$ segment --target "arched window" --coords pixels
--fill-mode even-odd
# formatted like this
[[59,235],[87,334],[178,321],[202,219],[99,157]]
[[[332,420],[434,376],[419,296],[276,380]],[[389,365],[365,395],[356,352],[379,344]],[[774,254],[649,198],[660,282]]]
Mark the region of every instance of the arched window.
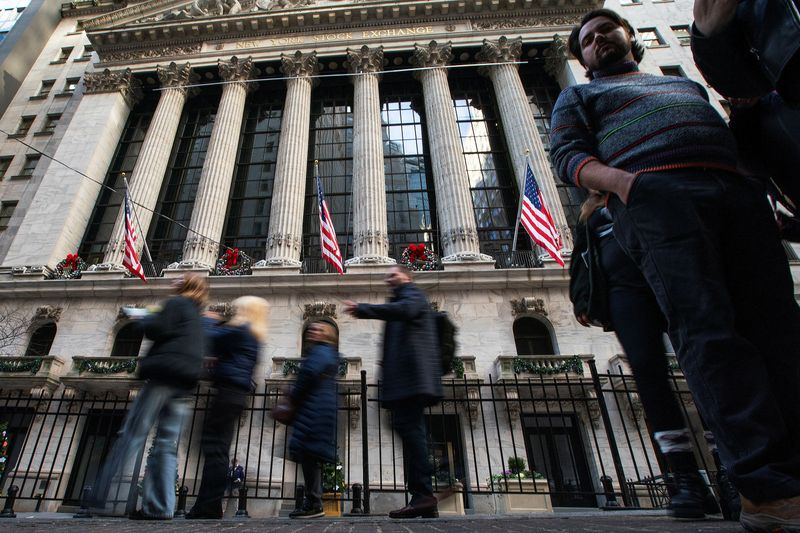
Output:
[[550,355],[555,353],[550,332],[544,323],[532,317],[523,317],[515,321],[513,328],[514,337],[518,355]]
[[117,333],[111,353],[111,357],[136,357],[139,353],[143,337],[143,331],[139,324],[133,323],[129,323],[121,328]]
[[57,327],[55,323],[49,322],[37,328],[33,333],[24,356],[40,357],[49,355],[49,353],[57,331]]

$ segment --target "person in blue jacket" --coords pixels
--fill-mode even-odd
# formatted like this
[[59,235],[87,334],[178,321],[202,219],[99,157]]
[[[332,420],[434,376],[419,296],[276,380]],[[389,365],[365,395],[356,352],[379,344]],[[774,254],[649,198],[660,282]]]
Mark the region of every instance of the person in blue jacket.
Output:
[[232,301],[233,316],[228,323],[221,323],[218,315],[207,313],[207,333],[210,354],[216,358],[212,376],[216,392],[205,419],[201,441],[201,446],[205,459],[202,479],[197,499],[191,511],[186,515],[186,519],[218,519],[223,517],[222,501],[224,496],[228,471],[230,447],[239,417],[246,406],[254,389],[252,375],[257,362],[260,346],[267,337],[269,305],[266,300],[253,296],[245,296]]
[[305,483],[305,499],[301,508],[290,513],[290,518],[316,518],[325,516],[322,507],[322,463],[336,463],[336,425],[337,408],[336,379],[339,365],[338,342],[338,332],[334,324],[325,320],[317,320],[307,326],[304,337],[307,346],[296,381],[290,392],[291,401],[297,408],[293,426],[294,430],[289,445],[289,453],[292,460],[301,464]]

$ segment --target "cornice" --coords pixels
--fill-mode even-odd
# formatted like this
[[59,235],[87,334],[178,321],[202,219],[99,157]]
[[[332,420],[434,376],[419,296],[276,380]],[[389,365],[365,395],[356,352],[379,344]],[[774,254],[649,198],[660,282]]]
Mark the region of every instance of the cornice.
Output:
[[[209,278],[211,291],[215,298],[233,297],[256,292],[260,294],[339,294],[344,297],[355,292],[374,292],[385,293],[384,272],[380,270],[373,273],[349,273],[332,281],[331,276],[323,274],[274,274],[266,276],[230,276]],[[145,284],[137,279],[36,280],[24,279],[0,282],[0,299],[31,298],[52,301],[74,298],[163,298],[172,293],[171,278],[152,278]],[[417,274],[414,282],[425,291],[508,290],[520,290],[536,288],[567,288],[569,281],[568,269],[558,268],[491,270],[472,270],[449,267],[453,270]]]
[[[199,19],[161,21],[143,25],[104,27],[99,23],[86,27],[88,36],[98,52],[102,61],[120,61],[161,56],[153,50],[198,50],[199,43],[250,39],[291,34],[318,33],[334,30],[339,31],[369,27],[389,27],[399,25],[423,26],[427,24],[469,20],[474,30],[482,30],[527,27],[567,26],[573,24],[588,10],[603,5],[601,0],[574,0],[567,6],[548,0],[440,0],[432,2],[413,0],[389,4],[378,2],[319,7],[311,6],[273,11],[242,12],[236,15],[208,17]],[[171,0],[153,0],[152,4],[161,3],[162,9],[182,3]],[[159,11],[148,7],[148,14]],[[105,16],[113,18],[116,13]]]

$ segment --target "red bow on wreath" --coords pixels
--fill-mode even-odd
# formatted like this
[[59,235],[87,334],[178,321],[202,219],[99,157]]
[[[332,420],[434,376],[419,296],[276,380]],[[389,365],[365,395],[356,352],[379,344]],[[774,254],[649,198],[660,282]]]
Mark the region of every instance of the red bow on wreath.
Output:
[[72,269],[72,270],[76,270],[78,265],[78,261],[79,257],[78,254],[67,254],[65,262],[65,266]]
[[238,248],[233,248],[235,249],[230,249],[226,250],[225,255],[225,268],[229,269],[234,267],[238,261],[239,256],[239,252]]
[[415,245],[417,244],[412,244],[408,246],[409,252],[409,260],[412,264],[417,261],[423,261],[427,260],[427,254],[424,244]]

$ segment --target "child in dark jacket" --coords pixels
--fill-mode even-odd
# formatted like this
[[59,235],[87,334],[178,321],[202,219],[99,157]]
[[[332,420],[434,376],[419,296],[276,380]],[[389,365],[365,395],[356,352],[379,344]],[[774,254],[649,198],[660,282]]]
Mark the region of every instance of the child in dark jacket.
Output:
[[252,296],[243,296],[232,303],[234,315],[226,325],[218,321],[206,326],[210,352],[217,360],[212,375],[216,392],[204,422],[201,445],[205,458],[202,480],[195,505],[185,518],[191,519],[217,519],[223,516],[222,501],[224,495],[228,470],[230,445],[242,410],[246,407],[253,388],[252,375],[258,360],[259,349],[267,334],[269,305],[264,299]]
[[321,463],[336,463],[336,414],[337,410],[336,379],[339,364],[338,343],[338,333],[334,325],[327,321],[314,321],[306,329],[305,340],[309,348],[303,359],[296,382],[291,392],[292,403],[298,407],[293,425],[294,431],[289,444],[289,451],[291,459],[301,464],[305,482],[305,500],[302,508],[291,513],[290,518],[315,518],[324,516],[322,505],[322,470]]

